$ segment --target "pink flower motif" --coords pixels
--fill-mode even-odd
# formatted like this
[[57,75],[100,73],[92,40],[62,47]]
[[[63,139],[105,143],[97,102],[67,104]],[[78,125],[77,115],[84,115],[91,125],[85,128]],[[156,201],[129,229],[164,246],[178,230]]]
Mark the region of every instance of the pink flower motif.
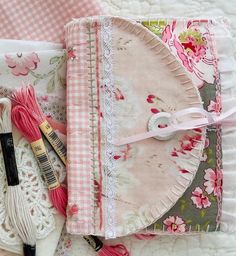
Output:
[[220,96],[216,96],[216,101],[212,101],[211,99],[209,106],[208,107],[208,111],[213,112],[220,113],[221,111],[222,105],[221,101],[221,97]]
[[208,138],[206,138],[204,148],[210,147],[209,146],[210,143]]
[[46,94],[45,96],[41,96],[42,101],[48,102],[48,96]]
[[114,160],[118,160],[122,157],[119,155],[114,155],[113,159],[114,157]]
[[125,98],[120,89],[118,88],[116,88],[114,92],[115,98],[117,101],[122,100],[126,99]]
[[5,56],[5,60],[8,66],[8,67],[12,69],[12,74],[16,76],[20,76],[21,75],[26,76],[29,72],[30,70],[34,70],[36,69],[38,64],[40,61],[37,54],[33,52],[34,53],[32,53],[25,55],[21,54],[23,53],[18,54],[18,52],[15,57],[8,55]]
[[222,170],[214,170],[210,168],[209,168],[205,170],[205,174],[204,178],[206,181],[204,184],[206,192],[209,194],[213,193],[215,196],[219,196],[222,194],[222,190],[223,176]]
[[73,240],[69,239],[65,241],[65,246],[68,250],[72,245],[72,241]]
[[208,158],[206,153],[205,153],[201,156],[200,161],[205,162],[207,159]]
[[179,57],[182,62],[182,64],[186,67],[189,72],[193,72],[193,68],[190,61],[189,60],[188,55],[186,55],[186,54],[183,47],[176,39],[177,38],[174,38],[173,43],[174,47],[176,48],[178,57]]
[[193,197],[192,195],[191,199],[196,206],[196,208],[200,208],[199,209],[210,207],[211,203],[208,198],[208,197],[204,195],[202,189],[199,187],[197,187],[192,193]]
[[73,204],[69,209],[70,216],[71,214],[72,216],[77,214],[78,212],[78,206],[75,204]]
[[177,151],[174,147],[174,149],[171,153],[171,156],[176,157],[178,157]]
[[164,43],[165,41],[165,43],[171,39],[172,35],[172,33],[170,25],[167,25],[163,31],[162,34],[162,39]]
[[155,108],[151,108],[151,112],[154,114],[156,114],[160,112],[159,110]]
[[148,95],[147,99],[146,99],[148,103],[154,103],[154,99],[156,98],[155,95]]
[[180,152],[180,154],[182,154],[186,155],[188,151],[189,152],[192,151],[201,140],[202,138],[201,134],[198,132],[201,132],[201,130],[196,131],[196,130],[194,131],[197,132],[193,135],[192,136],[188,135],[184,135],[183,138],[179,141],[180,143],[180,148],[175,148],[174,146],[172,153],[171,151],[171,156],[176,157],[178,157]]
[[186,231],[186,225],[183,220],[183,219],[177,216],[169,216],[168,218],[163,221],[163,222],[167,227],[167,231],[173,233],[182,233]]
[[194,74],[194,83],[196,80],[196,85],[200,87],[204,84],[204,80],[209,83],[214,83],[214,78],[212,74],[204,71],[206,66],[215,65],[215,58],[213,57],[208,58],[206,34],[199,30],[195,23],[188,23],[187,28],[183,31],[179,31],[180,27],[176,27],[176,22],[174,22],[166,26],[162,34],[162,38],[163,42],[167,44],[173,52],[174,54],[178,56],[182,63],[186,68],[189,72]]
[[184,174],[189,173],[191,173],[187,170],[185,169],[180,169],[179,171]]
[[68,58],[72,59],[72,60],[76,58],[76,50],[72,47],[70,47],[67,52],[67,54]]
[[204,39],[202,44],[199,44],[194,37],[188,36],[185,41],[181,43],[186,53],[189,57],[197,62],[203,58],[206,54],[206,48],[205,43],[206,45],[205,39]]
[[185,135],[183,138],[180,142],[181,149],[184,151],[191,151],[197,144],[201,139],[201,134],[197,134],[193,136]]
[[127,144],[126,146],[115,155],[114,154],[114,158],[113,156],[114,160],[118,160],[120,159],[124,161],[125,161],[132,157],[132,149],[130,145],[131,144]]

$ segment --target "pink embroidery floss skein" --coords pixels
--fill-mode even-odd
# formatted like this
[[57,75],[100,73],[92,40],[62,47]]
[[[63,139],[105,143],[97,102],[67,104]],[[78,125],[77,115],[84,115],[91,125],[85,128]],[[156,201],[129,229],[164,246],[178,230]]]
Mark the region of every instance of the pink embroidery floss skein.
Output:
[[7,98],[0,98],[0,138],[1,144],[5,167],[7,179],[7,184],[8,184],[6,193],[5,200],[6,211],[12,224],[19,236],[23,242],[23,251],[25,256],[35,256],[36,252],[36,229],[33,223],[32,218],[30,214],[30,210],[28,209],[27,200],[22,192],[18,175],[18,171],[15,156],[14,145],[12,133],[11,110],[11,101]]
[[93,249],[97,252],[98,252],[97,256],[128,256],[130,255],[128,251],[124,245],[123,244],[111,245],[110,246],[103,244],[103,243],[98,237],[91,235],[89,236],[85,236],[83,237]]
[[12,108],[12,120],[15,125],[22,134],[29,142],[31,146],[40,168],[45,178],[48,188],[49,192],[49,196],[54,207],[62,214],[66,217],[66,210],[68,198],[67,195],[67,189],[60,184],[57,176],[52,166],[39,129],[37,125],[27,109],[24,106],[17,105]]
[[55,151],[56,153],[64,164],[66,165],[66,149],[64,144],[57,135],[47,120],[41,108],[38,103],[34,88],[31,84],[27,86],[23,87],[14,92],[11,97],[13,101],[14,101],[18,104],[24,106],[29,112],[35,120],[35,121],[42,132]]

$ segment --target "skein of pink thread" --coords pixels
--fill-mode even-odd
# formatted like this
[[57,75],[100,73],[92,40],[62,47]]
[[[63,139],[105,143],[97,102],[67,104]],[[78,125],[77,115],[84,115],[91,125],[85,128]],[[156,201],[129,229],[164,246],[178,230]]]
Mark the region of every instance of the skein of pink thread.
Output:
[[[22,134],[29,142],[31,144],[42,139],[41,133],[37,125],[28,111],[25,107],[19,105],[12,107],[12,120],[15,125]],[[49,189],[49,196],[52,203],[55,208],[62,214],[66,217],[66,210],[68,199],[67,193],[67,189],[63,186],[60,183],[59,186],[54,189]],[[50,163],[50,167],[52,172],[54,172],[51,164],[49,159],[48,158],[48,163]],[[41,167],[39,163],[39,165],[42,170],[42,165]]]

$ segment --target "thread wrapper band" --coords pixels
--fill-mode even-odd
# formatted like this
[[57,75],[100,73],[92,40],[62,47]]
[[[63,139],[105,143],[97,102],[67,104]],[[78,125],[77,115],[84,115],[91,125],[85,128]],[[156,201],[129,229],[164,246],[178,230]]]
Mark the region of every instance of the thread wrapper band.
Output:
[[46,180],[48,187],[49,190],[52,190],[57,188],[61,185],[60,184],[56,175],[54,171],[51,163],[46,149],[43,141],[41,137],[40,139],[31,143],[31,146],[35,156]]
[[97,252],[103,247],[103,245],[102,241],[95,236],[89,235],[91,236],[83,236],[83,237],[93,249]]
[[63,163],[66,165],[66,148],[65,146],[56,133],[51,126],[47,120],[46,120],[40,124],[39,127],[42,132],[57,154]]
[[3,155],[5,165],[7,180],[8,186],[14,186],[19,185],[19,180],[17,166],[15,157],[15,153],[13,139],[12,133],[2,133],[0,136],[1,143]]
[[25,244],[24,243],[23,248],[24,255],[29,256],[35,256],[36,254],[36,246],[32,246],[27,244]]

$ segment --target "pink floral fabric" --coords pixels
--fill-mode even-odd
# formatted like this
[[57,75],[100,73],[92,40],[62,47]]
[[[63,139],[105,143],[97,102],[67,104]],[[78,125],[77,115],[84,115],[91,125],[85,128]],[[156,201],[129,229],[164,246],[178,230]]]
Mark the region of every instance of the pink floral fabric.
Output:
[[[192,79],[196,87],[198,87],[203,100],[205,110],[217,113],[221,112],[221,107],[220,84],[217,78],[219,77],[217,63],[217,57],[214,50],[214,39],[212,31],[212,21],[208,20],[188,20],[182,21],[175,19],[169,21],[163,20],[144,21],[143,25],[162,39],[165,44],[181,63]],[[172,223],[176,218],[181,218],[185,224],[185,231],[214,231],[218,230],[220,223],[222,195],[222,184],[223,180],[220,147],[221,149],[220,130],[215,130],[207,131],[204,149],[198,171],[194,180],[183,196],[172,209],[147,230],[167,230],[166,222],[171,216]],[[179,138],[179,144],[171,149],[171,157],[178,165],[180,157],[186,157],[186,162],[188,161],[186,155],[188,153],[192,154],[192,150],[201,139],[201,129],[195,129],[195,133],[191,135],[184,135]],[[150,112],[155,113],[163,111],[161,107],[161,100],[155,92],[150,92],[145,99],[150,106]],[[187,166],[183,168],[179,167],[179,172],[187,176],[190,171]],[[174,230],[168,221],[170,231]]]
[[5,56],[6,62],[9,68],[10,68],[13,75],[18,76],[22,75],[24,76],[28,75],[28,74],[30,70],[34,70],[36,69],[38,64],[40,61],[38,56],[36,53],[32,53],[28,54],[17,53],[14,57],[10,55],[7,55]]
[[204,184],[204,185],[206,188],[206,192],[209,194],[213,193],[215,196],[219,196],[222,194],[222,190],[223,176],[222,170],[219,170],[217,171],[210,168],[205,170],[205,174],[204,178],[206,181]]
[[185,228],[186,226],[182,218],[181,218],[177,216],[169,216],[169,218],[165,219],[163,223],[166,225],[166,230],[171,233],[181,233],[185,232],[186,228]]
[[[176,20],[167,25],[162,32],[162,39],[173,51],[178,57],[186,69],[192,76],[196,85],[200,88],[203,86],[204,82],[213,83],[215,79],[205,71],[209,65],[215,65],[216,61],[216,57],[209,54],[209,50],[211,42],[209,41],[210,35],[210,30],[201,31],[201,26],[199,26],[199,21],[191,20],[190,19],[186,26],[183,30],[178,29],[180,28],[177,24]],[[202,24],[207,24],[208,20],[201,20]]]
[[196,206],[196,207],[200,209],[210,207],[211,203],[206,195],[205,196],[201,188],[199,187],[197,187],[192,193],[193,197],[192,195],[191,199]]
[[221,111],[222,105],[221,100],[221,96],[216,96],[216,97],[215,101],[211,100],[209,105],[208,106],[208,110],[209,112],[213,112],[220,113]]

